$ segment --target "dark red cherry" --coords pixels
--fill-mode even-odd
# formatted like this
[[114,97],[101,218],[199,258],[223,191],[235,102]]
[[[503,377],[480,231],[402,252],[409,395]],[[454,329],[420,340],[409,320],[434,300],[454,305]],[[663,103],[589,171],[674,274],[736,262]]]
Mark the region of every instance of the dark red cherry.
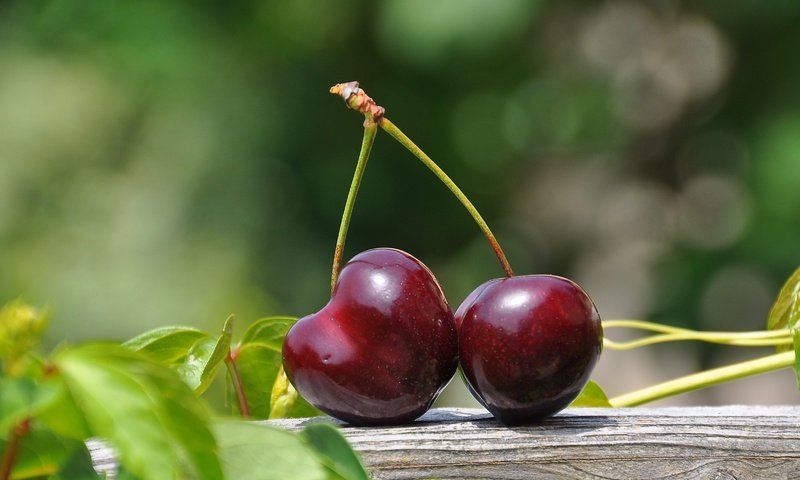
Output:
[[601,352],[603,333],[599,315],[591,299],[576,283],[564,278],[548,275],[530,275],[490,280],[473,291],[456,311],[455,319],[459,333],[460,364],[469,388],[475,397],[502,423],[511,425],[533,422],[560,411],[573,401],[587,382]]
[[283,364],[288,377],[299,393],[314,406],[335,417],[355,425],[383,425],[409,422],[423,414],[455,373],[458,355],[458,341],[452,312],[436,279],[428,268],[411,255],[396,249],[379,248],[360,253],[348,262],[342,270],[329,303],[318,312],[300,319],[288,332],[283,347]]

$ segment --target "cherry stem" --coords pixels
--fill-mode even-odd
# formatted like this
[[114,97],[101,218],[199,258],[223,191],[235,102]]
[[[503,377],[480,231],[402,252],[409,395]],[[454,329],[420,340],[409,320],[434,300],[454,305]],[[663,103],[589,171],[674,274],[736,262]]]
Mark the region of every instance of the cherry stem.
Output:
[[[358,82],[352,82],[337,84],[330,88],[330,93],[340,96],[351,109],[361,112],[366,117],[365,129],[370,122],[377,124],[413,154],[439,178],[465,207],[487,238],[507,277],[513,277],[513,272],[507,259],[496,238],[473,204],[449,176],[426,154],[395,125],[384,116],[386,110],[379,105],[361,89]],[[338,267],[344,242],[343,235],[346,235],[347,226],[345,222],[350,220],[347,211],[343,217],[342,226],[340,230],[340,237],[334,257],[334,265],[332,277],[332,290],[338,273]],[[351,185],[352,198],[356,197]],[[354,186],[358,187],[354,176]]]
[[6,446],[0,466],[0,480],[9,480],[20,448],[23,437],[29,433],[31,426],[31,418],[25,418],[18,423],[12,428],[11,437]]
[[484,234],[491,246],[507,277],[511,277],[514,275],[510,265],[499,243],[489,227],[473,204],[449,176],[426,154],[395,125],[387,118],[383,117],[378,121],[381,128],[399,142],[433,172],[440,181],[448,188],[467,210]]
[[795,355],[794,351],[789,351],[709,370],[681,377],[624,394],[610,399],[609,403],[614,407],[632,407],[660,399],[734,380],[781,369],[795,365]]
[[225,363],[237,398],[241,414],[243,418],[250,418],[251,415],[244,387],[238,367],[235,358],[236,354],[232,350],[225,359]]
[[610,320],[602,322],[604,329],[621,328],[638,329],[658,333],[658,334],[626,342],[617,342],[607,338],[604,339],[604,346],[613,350],[628,350],[654,344],[675,341],[697,341],[736,346],[769,346],[788,345],[793,342],[792,333],[789,329],[747,332],[710,332],[698,331],[638,320]]
[[371,151],[377,131],[377,125],[372,117],[365,114],[364,131],[361,148],[355,170],[348,193],[344,208],[338,233],[334,252],[331,279],[331,293],[334,289],[339,275],[342,258],[350,221],[359,187],[361,183]]

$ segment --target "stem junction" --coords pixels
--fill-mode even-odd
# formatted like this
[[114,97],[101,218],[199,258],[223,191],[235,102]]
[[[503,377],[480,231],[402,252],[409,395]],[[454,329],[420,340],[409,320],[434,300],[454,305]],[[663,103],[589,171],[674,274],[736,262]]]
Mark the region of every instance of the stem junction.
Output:
[[[365,135],[362,144],[362,153],[359,157],[359,165],[361,164],[368,138],[368,129],[374,124],[379,126],[401,144],[431,170],[434,174],[454,195],[467,210],[486,237],[507,277],[513,276],[513,271],[498,241],[474,205],[449,176],[442,169],[395,125],[385,115],[385,109],[381,107],[359,87],[359,82],[350,82],[335,85],[329,89],[331,93],[341,96],[349,108],[365,114]],[[359,171],[357,166],[343,216],[334,257],[332,277],[332,290],[338,273],[338,266],[340,261],[348,224],[352,209],[351,196],[355,197],[363,170]],[[365,153],[368,157],[371,142]],[[366,163],[366,158],[362,161]]]

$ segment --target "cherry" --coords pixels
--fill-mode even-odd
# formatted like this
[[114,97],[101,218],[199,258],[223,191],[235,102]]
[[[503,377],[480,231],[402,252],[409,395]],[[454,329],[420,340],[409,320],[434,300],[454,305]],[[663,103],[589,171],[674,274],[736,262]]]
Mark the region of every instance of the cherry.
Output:
[[426,411],[456,371],[458,358],[458,340],[452,312],[436,279],[427,267],[411,255],[397,249],[379,248],[362,252],[350,260],[340,272],[330,302],[318,312],[300,319],[287,333],[283,347],[283,363],[287,376],[302,397],[324,412],[355,425],[376,425],[399,424],[414,420]]
[[598,312],[588,295],[575,283],[567,279],[550,275],[528,275],[491,280],[476,288],[460,306],[455,315],[459,336],[460,361],[463,374],[472,393],[501,423],[512,425],[532,422],[558,412],[573,401],[587,382],[602,349],[602,328]]

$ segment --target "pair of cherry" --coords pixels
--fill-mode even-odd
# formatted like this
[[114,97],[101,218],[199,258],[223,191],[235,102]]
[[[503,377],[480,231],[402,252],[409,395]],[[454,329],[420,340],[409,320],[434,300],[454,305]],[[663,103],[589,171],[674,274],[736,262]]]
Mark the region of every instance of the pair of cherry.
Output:
[[[534,421],[560,411],[575,399],[585,385],[602,349],[602,329],[599,316],[589,296],[575,282],[551,275],[515,276],[498,242],[474,206],[449,177],[384,115],[384,111],[354,82],[332,86],[331,92],[342,97],[350,108],[365,114],[364,137],[354,178],[346,202],[334,256],[331,299],[322,310],[299,320],[286,335],[283,347],[283,369],[299,393],[320,410],[355,425],[397,424],[412,421],[424,413],[453,376],[459,364],[470,391],[503,424],[518,424]],[[370,249],[354,257],[339,271],[339,265],[354,200],[378,126],[395,138],[430,169],[462,203],[484,233],[508,277],[490,280],[473,291],[453,314],[434,275],[422,262],[401,250],[386,248]]]
[[322,310],[299,320],[286,336],[283,351],[284,369],[300,394],[320,410],[354,425],[398,424],[411,421],[423,414],[455,373],[459,361],[470,392],[502,423],[511,425],[532,422],[560,411],[579,395],[599,356],[603,339],[599,315],[587,294],[573,281],[550,275],[531,275],[489,280],[473,291],[453,314],[436,279],[426,266],[409,254],[396,249],[380,248],[361,252],[344,266],[330,301]]

